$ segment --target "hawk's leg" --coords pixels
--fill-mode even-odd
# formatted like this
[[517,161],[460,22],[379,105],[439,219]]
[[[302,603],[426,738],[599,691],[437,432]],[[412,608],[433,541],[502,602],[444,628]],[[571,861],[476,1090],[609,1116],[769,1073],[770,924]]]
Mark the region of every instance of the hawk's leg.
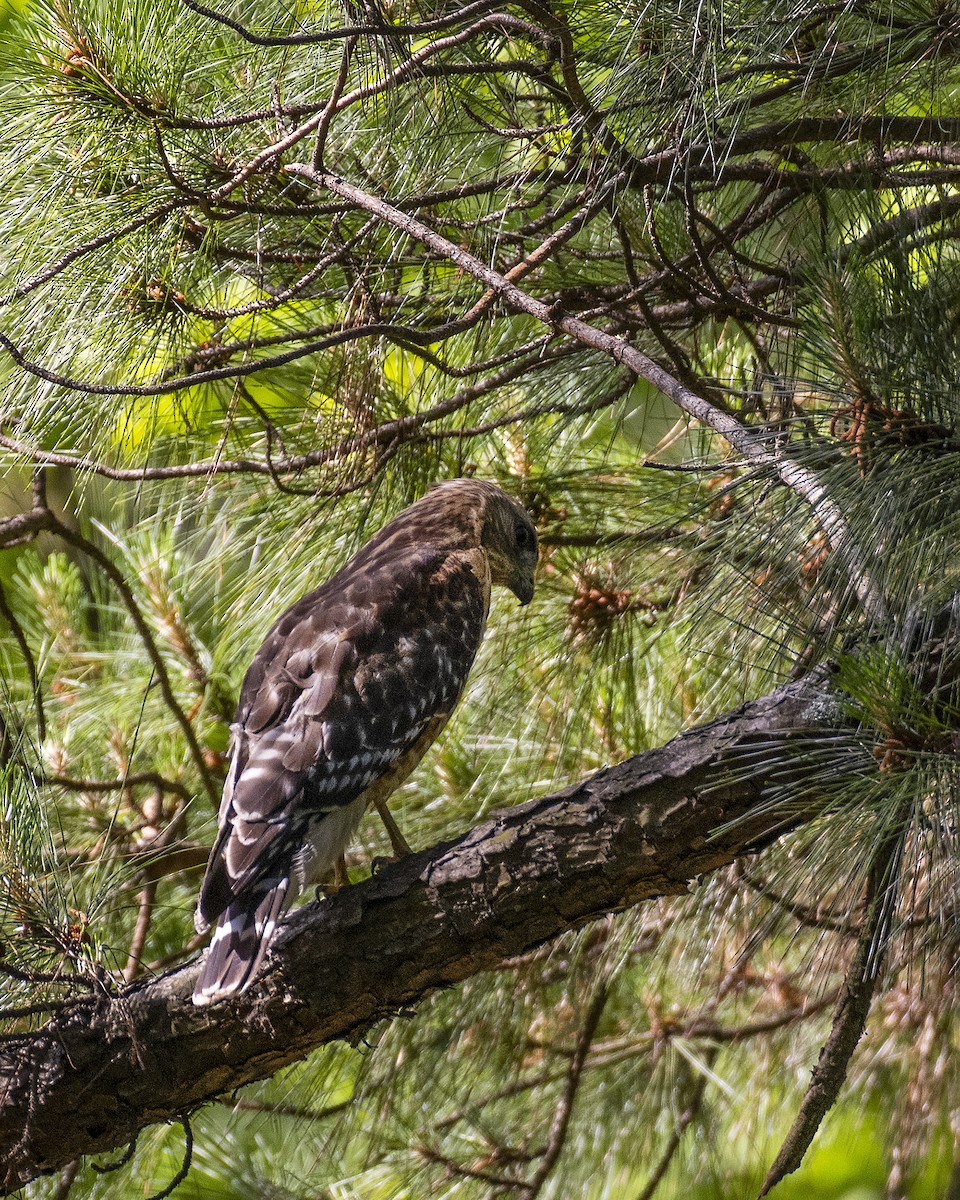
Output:
[[335,895],[350,884],[349,877],[346,866],[345,854],[341,854],[334,865],[333,879],[329,878],[315,888],[315,899],[318,901],[328,896]]
[[382,799],[376,799],[374,803],[389,836],[394,855],[394,860],[398,860],[411,855],[413,851],[404,838],[388,808],[386,801]]

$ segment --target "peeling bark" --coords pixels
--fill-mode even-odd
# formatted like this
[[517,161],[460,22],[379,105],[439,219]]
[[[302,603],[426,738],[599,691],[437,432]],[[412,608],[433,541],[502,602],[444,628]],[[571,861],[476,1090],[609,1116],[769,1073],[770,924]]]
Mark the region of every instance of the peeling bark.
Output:
[[[79,1157],[124,1145],[148,1124],[172,1119],[227,1091],[270,1075],[332,1039],[357,1040],[370,1026],[421,999],[606,914],[661,896],[685,893],[696,879],[771,841],[814,815],[823,806],[816,771],[798,743],[795,764],[778,749],[775,773],[765,766],[764,744],[791,743],[842,728],[844,721],[825,671],[819,671],[558,793],[508,810],[449,843],[416,854],[324,902],[307,905],[289,917],[257,983],[241,997],[201,1010],[189,1003],[197,963],[59,1014],[40,1030],[0,1045],[0,1146],[5,1147],[2,1195]],[[789,781],[799,802],[786,809],[769,803],[770,789]],[[876,761],[865,752],[851,756],[850,771],[876,770]]]

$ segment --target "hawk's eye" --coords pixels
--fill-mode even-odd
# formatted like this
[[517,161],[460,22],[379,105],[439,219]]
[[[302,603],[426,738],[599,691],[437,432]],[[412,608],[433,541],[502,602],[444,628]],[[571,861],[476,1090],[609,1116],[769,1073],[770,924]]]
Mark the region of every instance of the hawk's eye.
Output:
[[534,536],[529,527],[524,524],[517,522],[515,530],[516,545],[518,549],[528,549],[532,547],[534,540]]

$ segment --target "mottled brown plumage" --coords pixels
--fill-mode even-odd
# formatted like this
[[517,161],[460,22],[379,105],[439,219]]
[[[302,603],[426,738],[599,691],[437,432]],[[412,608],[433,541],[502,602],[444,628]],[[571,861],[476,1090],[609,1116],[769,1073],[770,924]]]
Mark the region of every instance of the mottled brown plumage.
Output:
[[368,804],[384,800],[407,777],[446,722],[463,689],[483,633],[493,584],[505,585],[525,604],[532,598],[537,549],[534,527],[523,508],[493,484],[460,478],[439,485],[387,524],[333,578],[286,610],[269,633],[245,676],[233,731],[232,756],[220,810],[220,827],[203,883],[197,917],[198,928],[217,927],[194,993],[194,1003],[206,1004],[246,987],[258,968],[281,914],[309,883],[327,879]]

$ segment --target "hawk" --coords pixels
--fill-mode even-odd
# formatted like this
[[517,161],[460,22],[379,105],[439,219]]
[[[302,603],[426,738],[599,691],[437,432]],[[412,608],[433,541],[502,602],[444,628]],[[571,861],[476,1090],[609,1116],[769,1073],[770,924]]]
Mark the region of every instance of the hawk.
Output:
[[538,541],[528,513],[495,484],[469,479],[455,479],[435,485],[427,495],[392,519],[322,586],[298,601],[277,620],[247,670],[232,731],[231,757],[219,814],[219,828],[203,880],[196,920],[198,931],[216,925],[195,989],[193,1003],[204,1006],[248,987],[271,942],[279,917],[309,884],[329,880],[367,806],[373,802],[386,817],[385,799],[405,780],[445,725],[462,692],[483,635],[493,585],[506,585],[525,606],[533,596]]

